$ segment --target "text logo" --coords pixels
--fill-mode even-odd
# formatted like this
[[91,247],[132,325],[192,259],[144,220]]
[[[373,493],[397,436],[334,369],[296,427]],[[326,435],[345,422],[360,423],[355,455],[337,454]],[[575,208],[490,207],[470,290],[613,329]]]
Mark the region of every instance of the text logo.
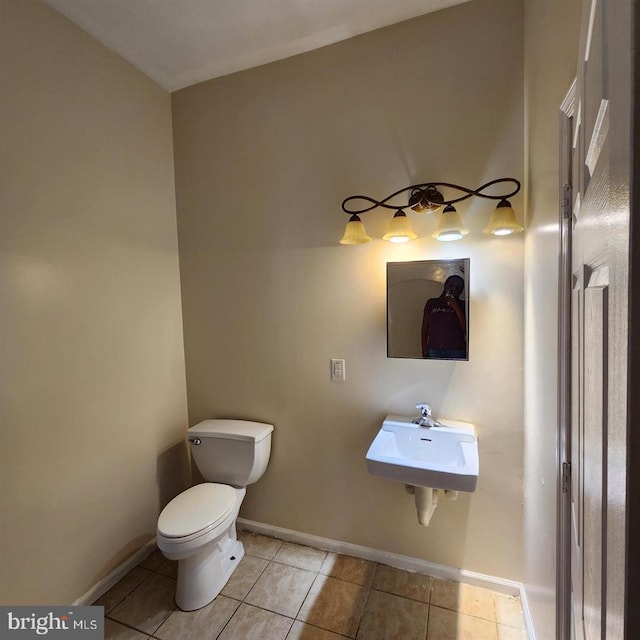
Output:
[[72,640],[104,640],[104,608],[96,606],[80,606],[76,607],[62,606],[47,607],[43,606],[0,606],[0,640],[24,640],[44,638],[51,640],[63,639]]

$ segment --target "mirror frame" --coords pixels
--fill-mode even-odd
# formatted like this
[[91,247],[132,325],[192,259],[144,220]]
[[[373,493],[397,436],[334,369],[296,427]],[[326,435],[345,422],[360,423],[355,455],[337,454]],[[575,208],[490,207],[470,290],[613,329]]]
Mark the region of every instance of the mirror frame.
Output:
[[[465,361],[469,361],[469,280],[470,258],[461,258],[387,263],[387,358]],[[444,285],[448,278],[455,275],[464,279],[464,288],[458,299],[463,305],[460,310],[464,316],[464,358],[460,350],[447,352],[441,349],[439,357],[424,355],[422,350],[424,313],[428,302],[432,301],[431,308],[447,309],[439,300],[445,301],[453,296],[450,290],[446,296]],[[448,300],[446,306],[453,308],[459,322],[460,316]],[[460,336],[456,335],[456,340],[459,344]]]

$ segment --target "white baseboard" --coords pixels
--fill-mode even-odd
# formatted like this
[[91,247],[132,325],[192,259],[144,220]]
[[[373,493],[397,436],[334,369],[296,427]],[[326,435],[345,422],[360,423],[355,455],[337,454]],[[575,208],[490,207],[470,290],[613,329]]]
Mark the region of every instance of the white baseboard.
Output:
[[520,596],[523,612],[525,623],[525,628],[526,636],[528,640],[536,640],[532,622],[531,614],[529,606],[527,597],[526,588],[522,584]]
[[90,605],[98,598],[108,591],[112,587],[132,569],[136,566],[155,550],[156,546],[156,538],[154,537],[145,544],[142,548],[137,551],[109,574],[90,589],[73,603],[74,606]]
[[244,519],[239,517],[237,521],[238,528],[278,538],[284,540],[377,562],[397,568],[424,573],[443,579],[447,579],[472,585],[483,587],[509,595],[521,595],[521,583],[430,562],[423,560],[357,545],[290,530]]
[[313,535],[244,519],[237,518],[237,528],[324,550],[348,555],[398,568],[427,574],[438,578],[451,580],[485,588],[508,595],[521,597],[526,630],[528,640],[535,640],[525,593],[522,583],[479,573],[438,564],[419,559]]

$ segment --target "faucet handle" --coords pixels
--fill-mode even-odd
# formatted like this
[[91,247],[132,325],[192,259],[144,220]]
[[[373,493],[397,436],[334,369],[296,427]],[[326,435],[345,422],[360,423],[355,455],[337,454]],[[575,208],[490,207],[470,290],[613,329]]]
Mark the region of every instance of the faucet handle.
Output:
[[432,410],[431,405],[427,403],[418,403],[414,406],[418,409],[419,409],[423,418],[427,418],[431,416]]

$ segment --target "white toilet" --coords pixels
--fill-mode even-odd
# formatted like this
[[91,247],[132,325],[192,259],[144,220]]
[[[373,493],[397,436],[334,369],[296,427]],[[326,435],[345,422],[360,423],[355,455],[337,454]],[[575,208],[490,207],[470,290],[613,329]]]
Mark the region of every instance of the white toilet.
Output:
[[244,549],[236,534],[236,519],[248,485],[256,482],[265,472],[270,457],[272,425],[249,421],[220,419],[204,421],[187,430],[194,460],[206,483],[194,486],[180,494],[165,507],[159,516],[157,528],[157,546],[168,559],[178,561],[178,573],[176,603],[182,610],[189,611],[201,608],[213,600],[222,589],[244,555]]

